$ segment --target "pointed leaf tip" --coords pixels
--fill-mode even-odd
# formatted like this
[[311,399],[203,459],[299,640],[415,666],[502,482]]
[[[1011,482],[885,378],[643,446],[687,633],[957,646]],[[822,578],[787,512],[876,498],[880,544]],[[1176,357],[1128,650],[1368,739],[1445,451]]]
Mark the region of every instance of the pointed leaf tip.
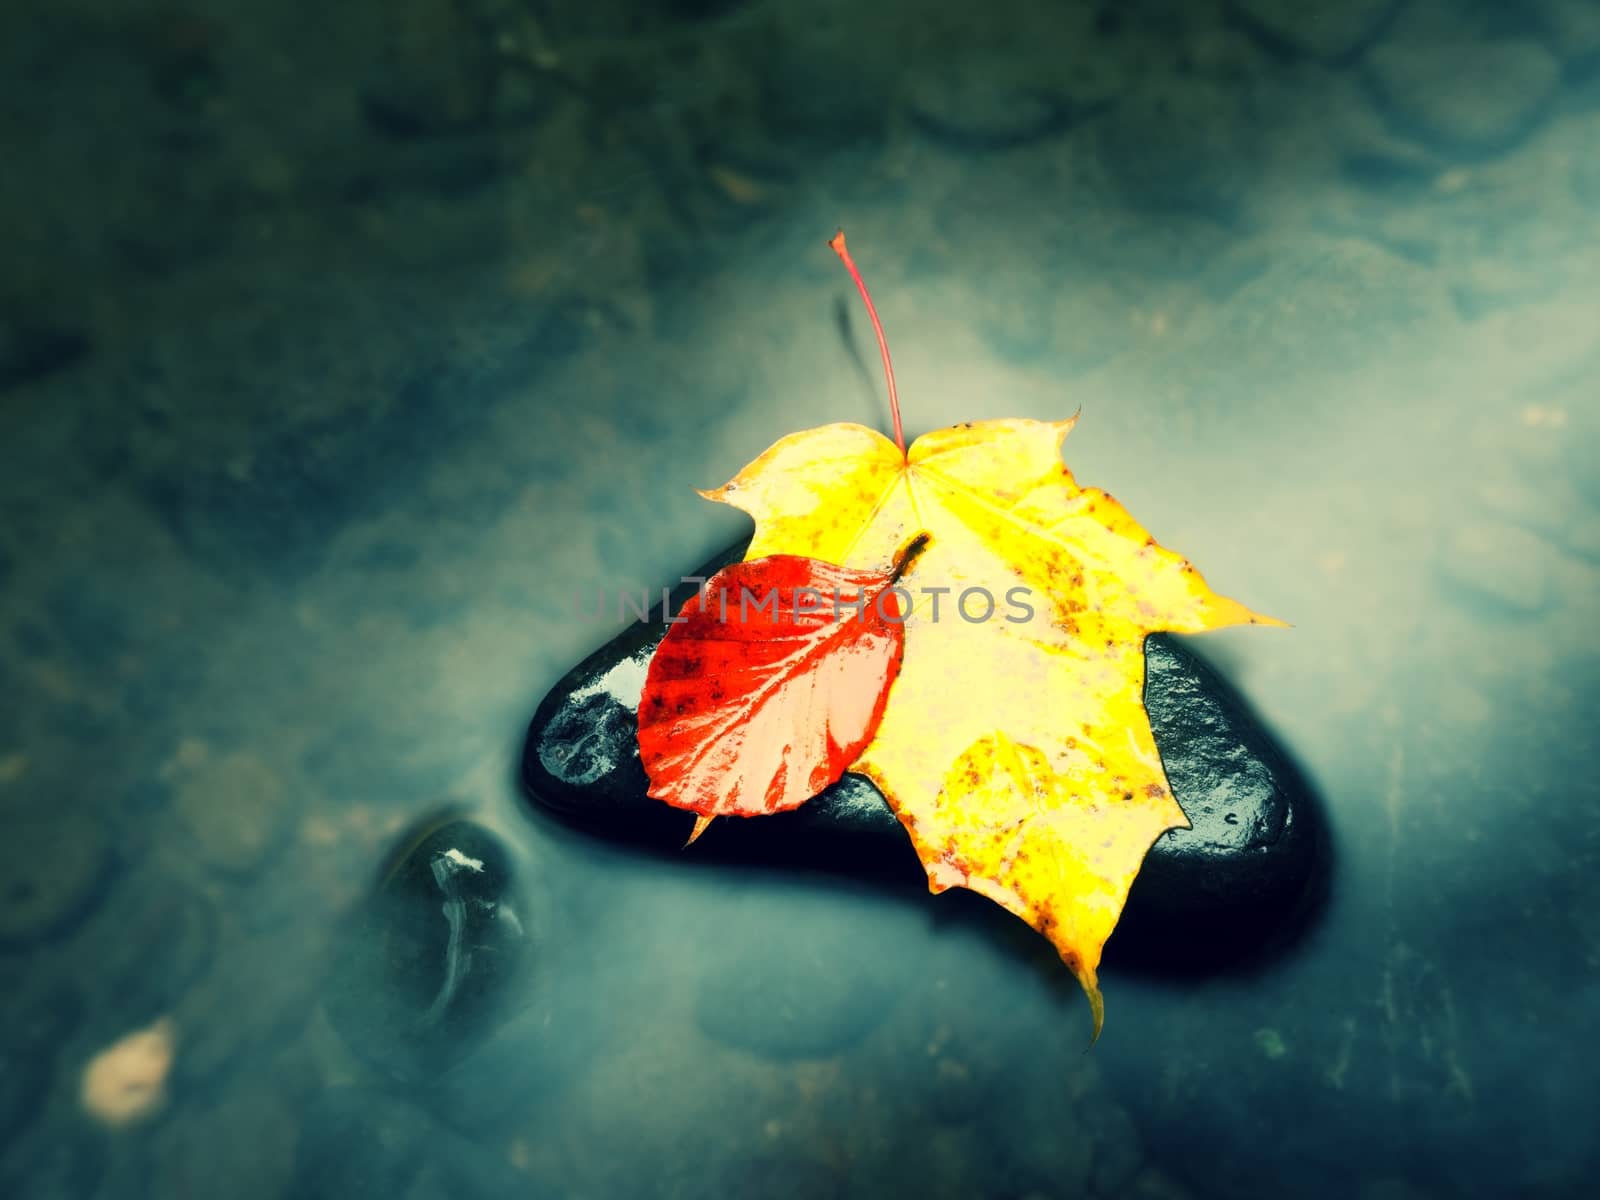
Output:
[[686,849],[694,843],[705,831],[715,818],[711,816],[699,816],[690,834],[682,848]]

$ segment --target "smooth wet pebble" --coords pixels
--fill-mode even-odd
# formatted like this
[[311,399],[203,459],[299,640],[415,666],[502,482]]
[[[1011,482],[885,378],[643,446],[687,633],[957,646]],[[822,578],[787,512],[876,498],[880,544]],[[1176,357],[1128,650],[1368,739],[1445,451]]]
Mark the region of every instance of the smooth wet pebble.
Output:
[[472,820],[446,814],[425,819],[399,839],[386,869],[348,928],[326,987],[326,1009],[334,1025],[358,1053],[400,1079],[421,1079],[450,1065],[529,1000],[525,983],[532,967],[537,915],[527,898],[512,851],[492,832]]

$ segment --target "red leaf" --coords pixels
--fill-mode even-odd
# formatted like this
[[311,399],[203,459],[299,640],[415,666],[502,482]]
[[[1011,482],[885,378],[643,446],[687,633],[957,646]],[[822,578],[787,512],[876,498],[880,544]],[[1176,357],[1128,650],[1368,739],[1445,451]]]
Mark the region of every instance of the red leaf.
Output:
[[900,558],[893,573],[847,569],[807,557],[780,555],[734,564],[717,573],[684,607],[651,659],[639,710],[639,745],[652,796],[701,815],[690,842],[717,816],[755,816],[794,808],[841,777],[876,733],[905,645],[900,596],[889,590],[925,539],[918,539]]

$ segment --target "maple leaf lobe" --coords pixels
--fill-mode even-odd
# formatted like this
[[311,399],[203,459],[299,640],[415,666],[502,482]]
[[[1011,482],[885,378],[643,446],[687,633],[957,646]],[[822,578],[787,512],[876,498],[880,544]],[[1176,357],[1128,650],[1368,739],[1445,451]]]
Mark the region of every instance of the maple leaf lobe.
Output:
[[1100,955],[1147,849],[1164,830],[1189,824],[1168,789],[1142,700],[1145,634],[1160,631],[1192,632],[1239,623],[1275,623],[1212,591],[1190,562],[1165,549],[1107,492],[1078,486],[1059,452],[1077,417],[1054,422],[1019,419],[971,422],[926,433],[904,455],[884,436],[855,423],[829,425],[783,437],[723,487],[703,494],[747,511],[758,525],[748,555],[804,554],[849,568],[882,561],[913,532],[930,531],[934,539],[917,566],[922,587],[1005,589],[1019,581],[1043,602],[1030,623],[939,621],[922,601],[913,605],[905,624],[907,652],[879,727],[853,768],[873,778],[910,834],[936,891],[959,885],[986,894],[1049,937],[1090,998],[1098,1032],[1102,1009],[1095,977]]

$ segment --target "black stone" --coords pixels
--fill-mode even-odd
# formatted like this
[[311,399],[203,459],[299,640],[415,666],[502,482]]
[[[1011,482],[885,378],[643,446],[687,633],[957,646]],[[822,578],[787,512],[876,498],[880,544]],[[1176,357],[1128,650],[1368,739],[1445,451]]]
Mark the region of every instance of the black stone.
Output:
[[526,975],[531,965],[535,915],[518,880],[513,855],[491,831],[448,811],[423,820],[399,840],[372,893],[358,911],[327,987],[325,1006],[331,1022],[356,1052],[392,1077],[405,1082],[432,1079],[471,1050],[527,1003]]
[[[1153,846],[1133,887],[1108,956],[1175,967],[1207,968],[1253,956],[1301,924],[1322,894],[1327,864],[1316,805],[1295,767],[1227,684],[1181,643],[1158,634],[1147,639],[1145,703],[1170,784],[1193,827],[1164,834]],[[636,711],[646,664],[666,630],[657,610],[576,666],[547,695],[532,719],[521,762],[524,787],[538,804],[571,824],[615,840],[674,850],[684,845],[694,816],[649,798],[636,740]],[[898,821],[870,780],[850,773],[797,810],[764,818],[715,821],[692,851],[700,858],[809,865],[923,884],[924,874]],[[740,543],[695,571],[702,578],[743,556]],[[685,583],[671,597],[674,613],[695,586]]]

